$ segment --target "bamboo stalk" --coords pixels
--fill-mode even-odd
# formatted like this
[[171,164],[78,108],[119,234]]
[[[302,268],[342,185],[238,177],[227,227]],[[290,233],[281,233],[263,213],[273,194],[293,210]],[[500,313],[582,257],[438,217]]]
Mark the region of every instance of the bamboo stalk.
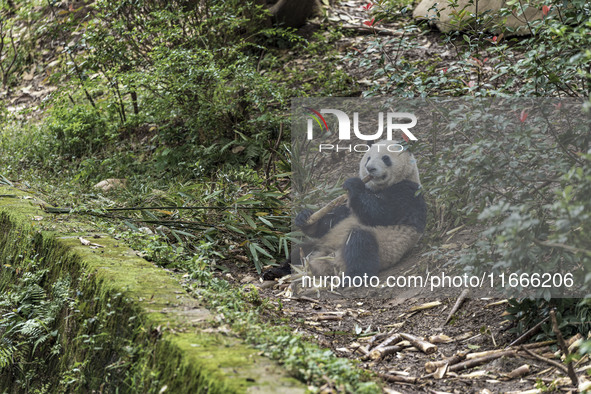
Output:
[[374,344],[378,341],[380,341],[389,336],[393,334],[394,334],[394,329],[393,329],[388,332],[384,332],[376,334],[369,339],[367,345],[367,347],[370,351]]
[[469,289],[464,289],[459,296],[456,302],[447,317],[443,325],[445,326],[451,319],[456,312],[457,312],[469,293]]
[[557,341],[551,340],[545,341],[523,345],[518,348],[508,348],[491,350],[480,352],[475,353],[471,353],[466,356],[466,359],[472,359],[477,358],[484,357],[490,354],[494,354],[509,350],[519,350],[523,348],[528,349],[534,349],[544,347],[555,343]]
[[428,362],[425,363],[425,370],[429,373],[433,373],[439,368],[445,365],[451,366],[460,362],[465,359],[466,355],[465,353],[460,353],[443,360]]
[[419,381],[417,377],[404,376],[400,376],[388,374],[378,373],[378,376],[383,379],[389,382],[398,383],[402,383],[415,384]]
[[374,360],[380,359],[383,355],[383,349],[389,346],[395,345],[403,340],[402,336],[399,334],[394,334],[388,338],[377,346],[377,347],[370,351],[368,357],[365,359],[370,358]]
[[530,373],[530,367],[527,363],[513,370],[507,374],[507,378],[512,379],[526,375]]
[[[320,209],[309,217],[306,224],[309,226],[314,224],[322,218],[336,207],[345,204],[347,200],[347,194],[343,194],[329,202],[329,203]],[[369,175],[361,180],[365,183],[369,182],[372,179]]]
[[449,366],[448,371],[451,372],[461,371],[462,370],[471,368],[485,364],[496,359],[500,358],[504,356],[512,356],[516,355],[516,350],[504,350],[506,351],[490,354],[483,357],[467,360],[463,362],[453,365]]
[[421,351],[427,354],[431,354],[437,351],[437,346],[417,337],[410,334],[401,333],[400,335],[405,339],[409,341],[412,345]]
[[374,349],[370,352],[369,357],[373,360],[379,360],[383,358],[388,355],[396,353],[404,349],[404,346],[400,345],[396,345],[392,346],[388,346]]

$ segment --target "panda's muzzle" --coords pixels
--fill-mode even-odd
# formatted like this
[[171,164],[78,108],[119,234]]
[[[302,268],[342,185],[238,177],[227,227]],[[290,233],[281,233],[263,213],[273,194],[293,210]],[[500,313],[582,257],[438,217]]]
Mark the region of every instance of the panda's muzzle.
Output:
[[370,166],[366,166],[366,170],[368,171],[369,175],[374,176],[378,169],[376,167]]
[[383,180],[387,178],[387,173],[386,173],[382,175],[378,174],[379,171],[378,168],[371,166],[366,166],[366,169],[369,175],[373,181],[379,181]]

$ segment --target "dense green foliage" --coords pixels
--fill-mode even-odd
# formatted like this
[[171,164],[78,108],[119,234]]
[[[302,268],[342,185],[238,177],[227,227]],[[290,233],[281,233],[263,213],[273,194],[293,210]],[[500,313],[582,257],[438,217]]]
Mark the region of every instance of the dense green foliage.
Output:
[[[26,228],[21,228],[3,212],[0,218],[2,246],[0,252],[2,271],[0,280],[0,382],[5,392],[33,392],[37,393],[79,391],[89,387],[98,387],[104,379],[122,388],[131,386],[131,379],[138,379],[143,371],[133,372],[131,360],[140,361],[140,355],[146,355],[147,343],[136,336],[137,343],[133,344],[131,333],[139,326],[137,316],[127,322],[121,322],[120,316],[129,315],[130,311],[122,306],[122,294],[105,295],[106,308],[97,308],[99,297],[82,300],[81,294],[93,294],[91,288],[97,289],[96,283],[89,283],[89,288],[81,286],[80,273],[75,267],[75,257]],[[106,367],[105,374],[96,374],[97,366]],[[115,327],[121,336],[112,334]],[[137,364],[138,369],[144,366]]]
[[[531,100],[510,101],[513,110],[494,100],[489,99],[449,109],[449,115],[458,120],[442,135],[437,129],[418,150],[429,159],[420,161],[426,170],[423,180],[433,211],[434,229],[440,234],[464,224],[474,226],[480,234],[473,247],[452,255],[436,246],[427,254],[447,258],[449,267],[463,267],[471,273],[480,274],[485,272],[525,274],[528,278],[534,273],[572,274],[577,294],[586,294],[591,278],[585,274],[591,267],[588,231],[589,201],[588,194],[591,166],[588,153],[591,141],[588,116],[580,110],[580,102],[572,107],[567,100],[558,105],[549,101]],[[588,309],[577,307],[578,299],[568,299],[570,289],[566,287],[546,288],[517,279],[511,287],[507,286],[508,294],[517,297],[529,296],[538,300],[512,304],[511,310],[524,326],[544,318],[551,307],[559,307],[563,319],[574,324],[569,330],[588,332]],[[513,113],[512,117],[498,116],[499,111]],[[530,113],[520,112],[520,108],[528,108]]]
[[[436,246],[426,255],[450,260],[448,266],[456,265],[480,272],[568,272],[582,267],[591,269],[591,253],[588,224],[589,200],[590,142],[588,122],[577,128],[567,122],[561,126],[550,125],[544,113],[538,121],[519,121],[519,110],[512,124],[495,124],[494,101],[477,101],[449,113],[459,118],[444,135],[437,130],[414,148],[421,155],[422,180],[431,205],[429,225],[435,242],[448,231],[463,224],[475,225],[482,229],[479,240],[466,253],[452,254]],[[584,103],[591,90],[591,9],[587,1],[574,0],[530,3],[524,7],[547,7],[543,19],[527,22],[528,37],[513,37],[496,15],[486,12],[475,15],[458,8],[453,22],[464,29],[446,34],[443,43],[452,55],[451,59],[432,58],[427,61],[416,57],[421,26],[406,24],[400,28],[398,36],[390,39],[376,35],[366,52],[349,57],[371,73],[376,81],[366,93],[370,96],[390,94],[398,96],[549,97],[580,98],[579,103]],[[535,293],[537,299],[514,300],[510,309],[517,322],[518,331],[546,317],[550,308],[558,308],[561,325],[566,331],[588,332],[588,302],[575,299],[551,299],[549,291]],[[377,1],[367,16],[379,20],[397,20],[412,10],[403,3],[394,1]],[[522,15],[524,8],[523,2],[510,1],[500,15]],[[589,119],[587,103],[583,111],[566,115],[581,119]],[[578,284],[588,288],[591,277],[578,275]],[[548,104],[545,109],[549,113],[562,110]],[[381,54],[379,62],[370,60],[376,51]],[[525,100],[520,108],[525,109],[532,102]],[[544,328],[547,335],[552,333],[548,323]],[[565,296],[564,288],[553,295]],[[478,109],[479,102],[491,107]],[[519,296],[519,282],[514,296]]]
[[[31,382],[46,363],[56,361],[51,359],[60,354],[60,343],[56,341],[58,333],[56,329],[56,319],[61,318],[62,309],[66,303],[72,304],[70,285],[67,280],[59,280],[51,286],[52,291],[49,295],[40,285],[48,269],[38,269],[35,260],[30,259],[23,264],[24,270],[16,282],[8,283],[0,294],[0,350],[0,369],[9,368],[14,371],[10,372],[15,376],[15,383],[28,388]],[[30,356],[46,354],[47,358]],[[24,364],[29,364],[26,370],[22,369]],[[3,269],[11,269],[6,265]]]

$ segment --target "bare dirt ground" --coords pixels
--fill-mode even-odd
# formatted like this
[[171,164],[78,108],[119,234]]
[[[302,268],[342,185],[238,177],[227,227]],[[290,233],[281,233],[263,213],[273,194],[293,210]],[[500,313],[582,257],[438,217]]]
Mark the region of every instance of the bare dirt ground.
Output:
[[[298,332],[332,351],[338,356],[359,361],[359,366],[379,374],[383,381],[385,392],[416,393],[473,393],[542,392],[536,390],[551,386],[563,392],[577,392],[560,364],[560,358],[555,356],[557,348],[554,343],[534,342],[536,357],[524,352],[519,345],[508,346],[521,336],[510,329],[514,326],[505,314],[507,300],[467,297],[446,325],[446,320],[456,302],[456,297],[434,296],[426,298],[411,297],[404,295],[392,298],[346,298],[318,299],[307,296],[294,296],[286,292],[290,282],[286,279],[284,284],[260,283],[260,294],[277,307],[276,318],[291,326],[294,332]],[[472,358],[479,358],[481,352],[497,352],[506,349],[511,350],[503,357],[494,357],[473,366],[452,365],[436,370],[428,369],[426,363],[441,361],[459,355],[457,362],[466,362]],[[430,348],[423,352],[407,341],[390,344],[390,353],[376,358],[376,346],[400,333],[413,335],[426,341]],[[257,273],[245,273],[244,267],[230,267],[230,277],[243,283]],[[421,261],[420,247],[400,264],[406,268]],[[337,392],[338,388],[327,382],[324,392]],[[527,369],[522,376],[517,373],[519,367]]]

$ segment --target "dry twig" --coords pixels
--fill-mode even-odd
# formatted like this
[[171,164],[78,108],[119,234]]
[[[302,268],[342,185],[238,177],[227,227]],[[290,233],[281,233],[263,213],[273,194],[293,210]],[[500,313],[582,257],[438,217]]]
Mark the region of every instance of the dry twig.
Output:
[[558,368],[568,374],[568,368],[563,364],[559,362],[549,359],[534,352],[526,348],[522,348],[523,351],[533,358],[537,359],[538,360],[554,366]]
[[532,336],[539,331],[542,325],[543,324],[550,318],[548,317],[547,317],[541,321],[534,326],[508,345],[507,347],[517,346],[520,345],[526,341]]
[[552,323],[552,329],[556,336],[557,340],[559,346],[563,352],[566,360],[567,369],[567,373],[575,387],[579,386],[578,385],[578,378],[575,372],[572,362],[569,358],[570,353],[558,326],[558,325],[554,309],[550,310],[550,316]]
[[448,316],[443,325],[445,326],[451,319],[456,312],[457,312],[469,293],[469,289],[464,289],[459,296],[456,302],[448,315]]

